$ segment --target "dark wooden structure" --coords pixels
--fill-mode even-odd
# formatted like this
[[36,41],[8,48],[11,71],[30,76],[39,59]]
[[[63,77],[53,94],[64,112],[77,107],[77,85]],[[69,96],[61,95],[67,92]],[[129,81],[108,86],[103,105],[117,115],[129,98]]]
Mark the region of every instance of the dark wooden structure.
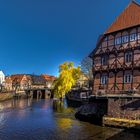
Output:
[[140,6],[137,2],[132,1],[127,7],[116,19],[112,24],[106,31],[104,34],[99,37],[96,48],[93,51],[90,55],[90,56],[93,60],[93,93],[96,94],[106,94],[106,93],[110,94],[128,92],[139,92],[140,90]]
[[35,99],[41,99],[50,98],[51,94],[48,89],[43,88],[41,89],[31,89],[25,90],[25,92],[27,96],[27,97]]

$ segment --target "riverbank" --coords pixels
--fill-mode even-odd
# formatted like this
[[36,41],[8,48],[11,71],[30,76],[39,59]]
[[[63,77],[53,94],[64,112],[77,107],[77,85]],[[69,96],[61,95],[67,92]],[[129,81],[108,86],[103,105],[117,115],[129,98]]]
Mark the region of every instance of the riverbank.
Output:
[[12,92],[2,93],[0,93],[0,102],[8,100],[15,98],[22,98],[20,97],[25,98],[27,98],[27,96],[24,91],[20,91],[16,93]]
[[0,93],[0,102],[8,100],[13,98],[13,94],[11,93]]

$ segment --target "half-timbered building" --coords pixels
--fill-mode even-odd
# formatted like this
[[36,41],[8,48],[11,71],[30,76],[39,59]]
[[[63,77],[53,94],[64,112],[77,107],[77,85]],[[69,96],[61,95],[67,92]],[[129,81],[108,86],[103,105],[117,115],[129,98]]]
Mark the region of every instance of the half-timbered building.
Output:
[[97,42],[97,46],[96,47],[90,55],[90,56],[93,60],[93,93],[95,94],[103,92],[106,93],[118,93],[128,91],[140,91],[140,5],[134,1],[132,1],[116,19],[111,25],[99,38]]

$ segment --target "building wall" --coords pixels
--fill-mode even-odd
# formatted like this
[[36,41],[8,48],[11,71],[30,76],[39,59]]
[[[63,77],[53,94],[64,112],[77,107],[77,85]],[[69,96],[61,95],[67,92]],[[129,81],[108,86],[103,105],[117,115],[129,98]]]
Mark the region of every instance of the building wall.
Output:
[[[117,32],[119,33],[114,33],[109,35],[105,35],[104,39],[101,40],[97,47],[98,48],[94,54],[93,59],[94,62],[93,69],[94,80],[93,85],[93,92],[100,91],[107,91],[110,93],[114,91],[116,92],[124,90],[134,89],[138,89],[139,91],[140,82],[139,77],[140,79],[140,49],[134,50],[133,52],[133,48],[137,47],[135,46],[140,46],[140,27],[136,27],[128,30]],[[115,55],[116,54],[110,53],[108,56],[108,61],[106,65],[102,65],[101,63],[101,59],[103,55],[107,55],[106,51],[110,52],[114,49],[116,49],[116,51],[123,50],[125,50],[124,51],[117,53],[117,61]],[[131,52],[132,52],[132,62],[126,63],[125,60],[125,53],[127,52],[126,49],[128,50],[128,48],[132,48],[128,51]],[[129,41],[125,43],[115,44],[116,39],[119,37],[123,38],[123,37],[127,35],[129,36],[128,40]],[[125,73],[126,74],[131,74],[132,76],[132,83],[125,83],[123,82]],[[108,81],[106,85],[101,84],[101,74],[106,74],[108,77]],[[113,72],[113,68],[115,71],[116,67],[121,69],[122,70],[117,71],[116,76],[116,85],[114,88],[115,78],[115,73]],[[132,40],[130,38],[131,35],[134,35],[132,34],[136,34],[136,39]],[[134,69],[130,68],[133,64],[133,68],[136,67],[137,67],[137,69]],[[106,69],[110,70],[110,72],[105,72]],[[123,71],[122,69],[120,68],[123,68]]]
[[11,91],[12,89],[12,81],[10,76],[9,76],[5,78],[5,81],[4,86],[6,90]]
[[[45,80],[41,78],[43,77],[36,75],[38,76],[34,75],[33,74],[33,78],[32,75],[28,75],[24,74],[26,75],[20,74],[22,75],[18,74],[17,75],[13,75],[14,77],[12,80],[12,76],[10,76],[6,77],[6,80],[4,85],[5,89],[9,91],[11,90],[15,90],[15,88],[18,90],[23,90],[31,88],[44,88],[45,86]],[[15,78],[16,80],[14,83]]]
[[29,89],[27,88],[31,87],[31,80],[30,76],[26,75],[24,75],[20,83],[20,89],[24,90],[25,89]]
[[5,76],[3,72],[1,70],[0,73],[0,84],[3,84],[5,81]]
[[[107,93],[111,93],[114,92],[114,87],[115,75],[113,72],[110,72],[109,74],[108,83],[109,84],[103,85],[100,84],[100,80],[101,74],[97,73],[99,74],[96,74],[94,81],[94,91],[105,90],[109,92]],[[127,90],[131,89],[131,85],[132,87],[131,83],[124,83],[124,90],[123,87],[123,82],[124,78],[123,75],[123,71],[119,71],[116,75],[116,84],[117,87],[115,89],[117,94],[117,91]],[[138,89],[138,87],[140,83],[140,71],[138,70],[134,70],[133,81],[133,89],[135,89],[140,90],[140,86]],[[127,70],[126,69],[125,74],[131,73],[130,74],[132,73],[131,70]],[[109,73],[102,73],[104,74],[108,74]]]

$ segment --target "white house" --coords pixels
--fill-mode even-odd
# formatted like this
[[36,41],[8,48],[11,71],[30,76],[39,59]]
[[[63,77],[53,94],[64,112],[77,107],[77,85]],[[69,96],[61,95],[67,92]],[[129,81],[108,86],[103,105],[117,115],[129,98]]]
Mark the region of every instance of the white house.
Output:
[[3,72],[4,71],[0,71],[0,84],[4,83],[5,81],[5,76]]

